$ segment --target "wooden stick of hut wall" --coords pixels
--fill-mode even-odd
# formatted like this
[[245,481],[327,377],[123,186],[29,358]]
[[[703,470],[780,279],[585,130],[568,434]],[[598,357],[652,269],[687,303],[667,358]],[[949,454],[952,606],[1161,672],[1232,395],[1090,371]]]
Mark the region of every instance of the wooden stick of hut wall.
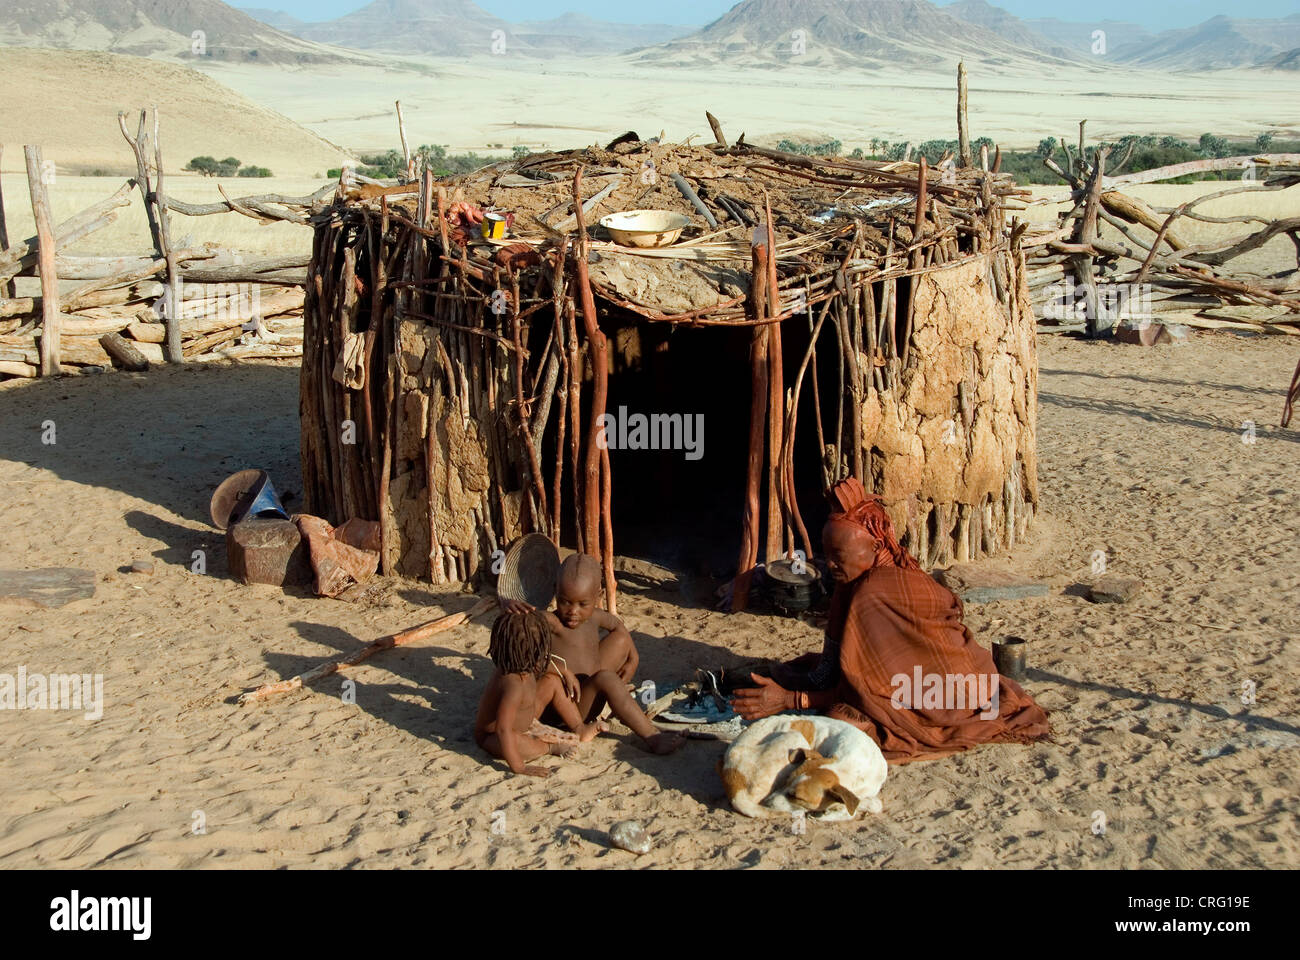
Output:
[[[589,249],[581,190],[583,169],[580,165],[575,172],[573,189],[578,238],[576,264],[578,288],[593,371],[593,392],[588,431],[588,445],[584,467],[585,491],[584,539],[590,552],[600,543],[600,507],[612,501],[607,451],[603,455],[599,442],[601,427],[600,422],[606,410],[608,390],[608,375],[606,338],[599,328],[588,267]],[[612,613],[616,602],[611,525],[605,524],[607,539],[599,553],[603,569],[607,603]]]
[[535,532],[546,532],[548,511],[545,478],[541,466],[538,452],[532,441],[532,425],[529,408],[528,388],[525,372],[524,350],[521,335],[520,310],[520,291],[517,273],[510,267],[508,273],[511,286],[510,311],[511,340],[514,347],[513,370],[516,391],[517,419],[520,440],[527,456],[533,501],[526,495],[522,501],[532,515]]
[[[769,565],[783,556],[783,544],[789,545],[788,511],[785,504],[782,462],[784,415],[783,396],[784,392],[783,355],[780,321],[769,324],[768,355],[768,481],[767,532],[764,562]],[[766,270],[768,315],[772,318],[781,316],[781,309],[775,237],[769,197],[766,201],[766,223],[767,255]]]
[[924,251],[920,242],[926,227],[928,159],[922,154],[919,162],[917,199],[913,235],[913,243],[916,247],[912,254],[912,267],[914,274],[910,282],[910,292],[905,334],[898,348],[902,364],[906,368],[910,338],[914,327],[915,308],[918,287],[921,281],[921,270]]
[[571,295],[566,295],[564,302],[569,361],[569,454],[574,512],[575,546],[579,552],[589,552],[586,544],[583,481],[580,469],[581,421],[581,393],[583,378],[583,362],[578,340],[575,298]]
[[556,352],[560,359],[560,383],[556,392],[558,401],[557,424],[555,447],[556,451],[551,502],[551,537],[558,547],[562,538],[562,523],[563,507],[562,486],[569,397],[571,393],[569,352],[567,342],[567,327],[565,315],[565,294],[564,273],[568,243],[567,237],[562,240],[556,252],[551,281],[555,326]]
[[[733,585],[731,607],[732,612],[743,611],[747,606],[759,545],[760,521],[760,492],[764,455],[763,443],[768,396],[768,332],[772,324],[762,324],[753,326],[750,349],[751,385],[751,402],[746,487],[741,544],[736,577]],[[764,244],[755,244],[752,250],[752,279],[750,312],[756,321],[766,316],[766,299],[768,247]]]
[[[379,324],[381,357],[383,365],[383,397],[385,408],[380,471],[378,491],[381,546],[381,570],[386,576],[391,572],[388,558],[396,537],[395,523],[390,509],[389,496],[396,430],[393,412],[396,406],[394,379],[396,344],[386,312],[384,316],[371,318],[371,323]],[[381,197],[380,251],[382,256],[383,240],[387,235],[389,212],[386,197]],[[431,566],[430,575],[433,583],[442,583],[439,571]],[[442,193],[440,188],[439,205],[441,211]]]
[[60,372],[60,329],[61,321],[54,235],[49,200],[43,177],[44,166],[40,147],[28,145],[24,149],[30,195],[37,234],[43,317],[39,359],[41,377],[57,376]]

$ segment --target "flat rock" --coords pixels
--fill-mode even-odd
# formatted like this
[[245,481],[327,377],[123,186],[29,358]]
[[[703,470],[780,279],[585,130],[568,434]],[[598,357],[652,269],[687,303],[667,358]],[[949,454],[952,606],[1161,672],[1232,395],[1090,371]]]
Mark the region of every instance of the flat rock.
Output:
[[155,568],[154,562],[138,560],[132,563],[130,568],[131,572],[148,575],[153,575]]
[[627,851],[639,856],[648,852],[651,848],[651,842],[648,835],[641,824],[636,821],[619,821],[612,826],[610,832],[610,839],[613,846]]
[[95,576],[92,571],[72,568],[44,568],[33,570],[0,570],[0,603],[8,602],[22,605],[49,608],[61,607],[74,601],[93,597],[95,590]]
[[1132,599],[1142,590],[1142,581],[1138,579],[1113,576],[1104,576],[1089,588],[1088,599],[1097,603],[1126,603]]
[[1150,346],[1161,344],[1186,342],[1190,329],[1184,324],[1164,323],[1144,319],[1123,321],[1114,328],[1113,336],[1117,341],[1135,345]]
[[933,573],[935,580],[954,592],[966,604],[987,602],[999,600],[1011,600],[1045,596],[1049,594],[1051,588],[1047,584],[1003,572],[974,565],[959,564]]

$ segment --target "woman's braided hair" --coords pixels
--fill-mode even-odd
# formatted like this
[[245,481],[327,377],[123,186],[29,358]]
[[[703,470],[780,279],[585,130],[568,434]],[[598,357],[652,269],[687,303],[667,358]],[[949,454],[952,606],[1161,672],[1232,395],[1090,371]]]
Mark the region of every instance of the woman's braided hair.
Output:
[[535,612],[521,613],[503,613],[494,621],[490,636],[489,655],[492,661],[502,673],[532,674],[539,677],[547,671],[551,647],[551,633],[549,625],[542,614]]

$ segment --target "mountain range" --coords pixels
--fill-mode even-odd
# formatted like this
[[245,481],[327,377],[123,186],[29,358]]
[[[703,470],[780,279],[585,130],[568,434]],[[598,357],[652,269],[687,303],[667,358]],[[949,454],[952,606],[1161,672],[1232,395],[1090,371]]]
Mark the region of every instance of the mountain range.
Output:
[[1139,24],[1111,20],[1067,21],[1055,18],[1021,19],[982,0],[959,0],[941,9],[955,17],[1000,34],[1024,46],[1055,55],[1093,57],[1108,62],[1172,71],[1198,71],[1250,67],[1277,68],[1300,57],[1300,14],[1278,19],[1242,19],[1219,15],[1191,28],[1171,29],[1154,34]]
[[660,43],[691,32],[693,27],[658,24],[634,25],[601,21],[571,12],[550,20],[510,23],[489,13],[470,0],[376,0],[352,13],[326,22],[307,23],[275,10],[251,9],[244,12],[306,40],[370,51],[451,56],[516,52],[543,58],[560,55],[607,54]]
[[277,29],[218,0],[6,0],[0,7],[0,46],[46,47],[115,53],[180,60],[202,58],[217,60],[280,64],[344,62],[368,59],[346,50],[331,49]]
[[711,24],[683,38],[641,51],[639,57],[645,61],[724,62],[740,65],[797,63],[809,66],[881,68],[890,65],[935,65],[959,58],[984,63],[1009,62],[1043,58],[1044,51],[1025,45],[1020,38],[963,18],[923,0],[744,0]]
[[6,0],[0,12],[0,46],[51,47],[104,51],[180,60],[200,56],[215,60],[278,64],[347,62],[376,63],[384,53],[457,57],[509,52],[536,59],[626,53],[647,64],[729,63],[744,66],[794,63],[850,69],[892,66],[935,66],[960,58],[987,65],[1102,62],[1167,71],[1199,71],[1235,68],[1295,70],[1300,62],[1300,14],[1272,20],[1217,16],[1194,27],[1153,32],[1130,22],[1020,18],[983,0],[957,0],[941,7],[926,0],[744,0],[706,26],[611,23],[572,13],[549,20],[512,23],[495,16],[470,0],[376,0],[351,14],[321,22],[307,22],[271,8],[236,9],[218,0]]

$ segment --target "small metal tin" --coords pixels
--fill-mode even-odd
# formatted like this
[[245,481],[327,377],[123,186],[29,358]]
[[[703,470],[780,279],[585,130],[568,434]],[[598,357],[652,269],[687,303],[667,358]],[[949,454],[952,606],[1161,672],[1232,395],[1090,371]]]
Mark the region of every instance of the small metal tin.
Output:
[[1000,641],[995,641],[993,645],[993,653],[994,661],[999,673],[1003,676],[1018,682],[1024,679],[1026,672],[1027,641],[1019,637],[1009,636]]

